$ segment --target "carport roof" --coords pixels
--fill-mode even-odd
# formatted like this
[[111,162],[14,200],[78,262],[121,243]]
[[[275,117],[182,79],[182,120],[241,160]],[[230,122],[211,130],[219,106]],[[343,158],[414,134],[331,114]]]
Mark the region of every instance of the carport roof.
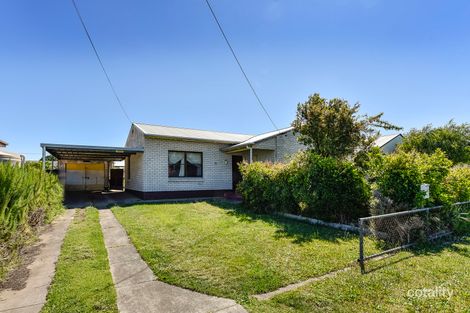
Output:
[[77,145],[59,144],[41,143],[41,147],[59,160],[69,160],[92,161],[111,161],[122,160],[133,154],[145,152],[143,148],[112,147],[106,146],[95,146]]

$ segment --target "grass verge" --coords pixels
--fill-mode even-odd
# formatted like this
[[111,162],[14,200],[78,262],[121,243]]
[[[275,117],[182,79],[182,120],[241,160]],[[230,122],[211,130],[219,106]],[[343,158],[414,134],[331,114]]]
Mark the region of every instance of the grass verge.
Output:
[[231,298],[241,302],[247,301],[250,295],[271,291],[283,286],[345,267],[357,258],[358,238],[352,234],[323,227],[309,225],[279,217],[254,214],[243,210],[241,206],[218,203],[197,202],[199,203],[156,204],[136,205],[123,208],[117,207],[112,209],[119,222],[123,225],[140,254],[160,280],[173,284],[208,294]]
[[358,269],[339,274],[333,278],[311,284],[300,289],[277,296],[268,301],[257,301],[253,299],[244,304],[250,312],[262,313],[267,312],[375,312],[470,312],[470,244],[470,239],[467,238],[456,244],[425,248],[412,252],[402,252],[390,258],[377,261],[369,262],[367,266],[371,271],[365,275],[361,275]]
[[107,254],[99,221],[98,211],[94,208],[77,210],[73,221],[65,237],[61,252],[56,268],[56,272],[47,296],[47,301],[41,312],[66,312],[70,313],[77,312],[118,312],[116,302],[116,296],[107,258]]

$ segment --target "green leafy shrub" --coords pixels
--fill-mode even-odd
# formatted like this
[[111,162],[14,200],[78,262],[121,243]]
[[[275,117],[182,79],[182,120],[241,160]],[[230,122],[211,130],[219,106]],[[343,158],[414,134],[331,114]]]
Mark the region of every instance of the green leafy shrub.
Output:
[[7,163],[0,163],[0,238],[2,243],[0,246],[0,280],[4,273],[4,268],[19,251],[27,241],[31,239],[35,228],[50,221],[63,210],[62,199],[63,201],[63,189],[56,176],[51,174],[45,173],[39,169],[27,166],[23,167],[14,166]]
[[269,213],[273,204],[270,198],[272,191],[268,190],[272,188],[273,180],[273,167],[271,164],[259,162],[255,162],[251,164],[245,163],[240,163],[240,171],[243,178],[241,182],[238,184],[237,189],[238,193],[243,197],[245,205],[250,209],[256,212],[263,213]]
[[[452,162],[446,158],[445,154],[438,148],[434,153],[430,155],[419,153],[415,151],[407,152],[402,151],[382,157],[381,161],[376,163],[371,171],[372,180],[376,183],[376,187],[381,194],[391,199],[399,208],[406,209],[433,204],[440,204],[444,202],[445,197],[443,193],[443,182],[449,171]],[[430,184],[430,199],[424,200],[424,194],[421,190],[421,184],[425,183]]]
[[452,203],[459,202],[470,201],[470,166],[466,165],[467,166],[460,166],[452,168],[444,180],[443,188],[444,198],[447,203]]
[[352,163],[328,157],[322,157],[309,152],[299,153],[289,164],[273,164],[256,162],[251,164],[241,164],[241,171],[243,179],[239,184],[237,190],[242,196],[247,207],[256,212],[266,213],[275,212],[288,212],[336,222],[349,222],[354,221],[359,217],[367,216],[370,193],[370,188],[360,172]]
[[355,222],[357,218],[369,215],[369,202],[371,194],[369,186],[360,171],[350,162],[338,160],[330,157],[324,157],[311,153],[300,153],[294,161],[296,169],[291,179],[292,191],[295,198],[301,209],[301,214],[304,215],[329,221],[346,223]]
[[455,163],[470,163],[470,124],[466,123],[459,125],[452,121],[451,121],[443,126],[434,128],[432,125],[428,125],[420,129],[412,129],[409,133],[405,135],[402,143],[399,148],[408,152],[415,150],[421,153],[433,154],[438,148],[445,152],[448,158]]

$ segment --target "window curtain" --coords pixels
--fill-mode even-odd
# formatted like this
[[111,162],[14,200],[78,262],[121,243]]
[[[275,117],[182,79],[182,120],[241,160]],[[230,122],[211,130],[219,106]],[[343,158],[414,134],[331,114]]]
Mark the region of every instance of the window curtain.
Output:
[[169,176],[172,177],[180,177],[185,176],[184,169],[185,168],[184,163],[184,153],[182,152],[169,152]]

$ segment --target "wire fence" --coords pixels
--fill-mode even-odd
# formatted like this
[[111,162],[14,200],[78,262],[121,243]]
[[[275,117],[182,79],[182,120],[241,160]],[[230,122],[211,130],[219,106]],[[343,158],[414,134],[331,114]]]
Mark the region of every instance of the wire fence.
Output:
[[[365,261],[376,258],[404,249],[411,247],[419,243],[435,240],[451,234],[453,230],[453,226],[456,218],[467,219],[470,208],[470,201],[465,202],[461,202],[446,206],[438,206],[386,214],[371,216],[359,219],[359,231],[360,235],[359,246],[359,263],[361,268],[361,272],[365,274]],[[366,238],[372,242],[372,246],[364,243]]]

